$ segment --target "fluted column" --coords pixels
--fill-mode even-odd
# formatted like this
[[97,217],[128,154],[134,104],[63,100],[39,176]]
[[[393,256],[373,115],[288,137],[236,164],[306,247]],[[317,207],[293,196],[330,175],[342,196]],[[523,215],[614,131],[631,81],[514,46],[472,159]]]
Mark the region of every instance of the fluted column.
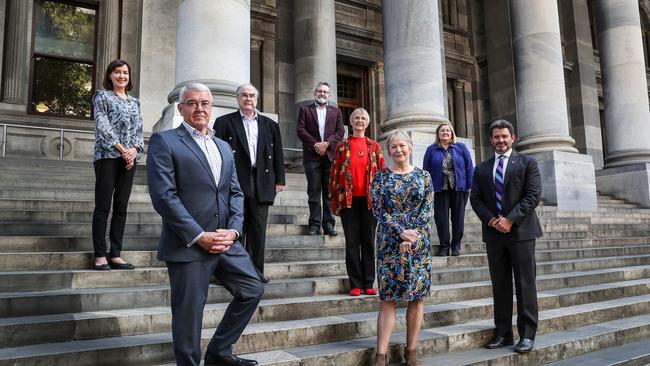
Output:
[[569,128],[564,81],[564,76],[557,1],[510,0],[517,101],[517,110],[519,141],[518,148],[523,152],[560,151],[578,152],[573,146],[575,142],[569,135]]
[[542,199],[546,205],[557,206],[559,210],[571,210],[592,211],[597,209],[595,175],[592,156],[580,154],[574,146],[575,140],[570,137],[564,78],[563,63],[557,1],[510,0],[510,10],[515,78],[518,142],[515,147],[520,151],[531,155],[537,160],[542,178]]
[[[119,0],[105,0],[100,3],[100,26],[98,44],[98,56],[96,68],[96,86],[100,89],[102,84],[104,73],[111,61],[119,57],[119,48],[121,33],[120,24],[121,12]],[[133,68],[135,60],[126,60]]]
[[446,114],[447,101],[445,94],[446,85],[443,62],[444,56],[438,7],[438,1],[420,0],[385,0],[383,4],[384,55],[385,69],[386,107],[387,118],[381,127],[384,133],[400,128],[415,131],[435,133],[436,126],[443,121],[447,121]]
[[596,0],[595,5],[598,27],[598,31],[605,111],[605,121],[607,128],[607,155],[605,159],[605,169],[598,172],[598,187],[600,191],[640,204],[650,208],[650,114],[648,100],[646,77],[638,2],[634,0]]
[[27,104],[27,99],[29,51],[28,27],[32,4],[31,2],[20,0],[8,0],[8,6],[5,18],[6,22],[6,26],[4,62],[4,71],[2,77],[2,102],[14,104]]
[[182,0],[178,7],[176,39],[176,86],[168,96],[169,105],[163,112],[163,116],[154,127],[154,131],[172,128],[180,124],[182,120],[175,107],[180,89],[185,85],[192,82],[201,82],[210,88],[214,97],[213,104],[216,109],[213,115],[237,108],[235,93],[237,86],[250,81],[250,0]]
[[314,86],[320,81],[324,81],[331,85],[331,93],[330,100],[335,102],[337,97],[336,88],[337,78],[336,65],[335,0],[314,0],[310,1],[294,1],[294,32],[295,98],[296,106],[313,100]]
[[646,75],[638,2],[633,0],[608,0],[604,1],[595,1],[596,8],[605,112],[605,121],[607,128],[608,153],[605,159],[606,167],[610,167],[638,162],[650,162],[650,116]]

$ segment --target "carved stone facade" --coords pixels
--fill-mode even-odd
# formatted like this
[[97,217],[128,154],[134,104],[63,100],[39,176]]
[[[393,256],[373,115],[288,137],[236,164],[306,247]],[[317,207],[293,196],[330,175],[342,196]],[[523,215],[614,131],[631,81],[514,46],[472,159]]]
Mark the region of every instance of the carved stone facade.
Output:
[[[227,88],[242,81],[221,69],[230,62],[237,62],[240,70],[249,70],[249,79],[260,91],[259,108],[279,121],[286,148],[301,148],[295,134],[296,107],[310,98],[309,86],[315,82],[301,73],[308,61],[312,76],[335,85],[338,102],[346,113],[356,106],[366,107],[371,117],[370,135],[379,140],[391,118],[387,98],[393,90],[387,90],[385,34],[386,16],[383,11],[393,0],[319,0],[313,2],[310,9],[301,9],[293,0],[227,0],[230,8],[247,8],[247,19],[223,19],[224,13],[204,0],[85,0],[78,3],[97,10],[96,48],[93,88],[100,88],[105,64],[120,56],[132,64],[133,94],[141,99],[146,133],[150,133],[163,114],[175,102],[179,61],[186,55],[176,55],[188,41],[215,60],[207,78],[215,82],[216,115],[232,108],[232,91]],[[547,144],[538,122],[530,122],[521,109],[524,99],[533,100],[546,94],[516,83],[535,72],[521,67],[525,59],[526,43],[518,43],[521,36],[537,37],[518,24],[524,13],[518,14],[515,0],[440,0],[438,12],[442,44],[442,85],[436,90],[416,90],[414,95],[444,95],[440,114],[424,120],[434,128],[437,120],[452,121],[458,134],[473,145],[477,162],[490,155],[491,149],[486,133],[487,125],[496,118],[505,118],[513,122],[527,143],[531,141],[538,151],[577,151],[593,164],[593,171],[599,172],[621,162],[646,163],[644,142],[639,142],[631,153],[621,150],[615,122],[606,120],[607,93],[603,93],[604,79],[616,87],[618,79],[610,72],[610,80],[601,71],[601,61],[608,46],[599,41],[598,23],[608,24],[607,14],[598,11],[598,0],[557,0],[557,13],[544,11],[538,18],[554,17],[558,24],[565,103],[558,103],[558,113],[567,115],[564,120],[554,119],[551,124],[564,135]],[[58,158],[63,140],[64,155],[71,159],[85,159],[92,149],[92,120],[41,115],[29,110],[33,71],[32,62],[35,3],[48,0],[0,0],[0,60],[3,66],[0,70],[0,131],[7,136],[1,151],[25,156]],[[242,34],[248,34],[247,51],[235,57],[227,49],[204,43],[213,37],[196,32],[198,39],[184,40],[177,35],[181,5],[213,13],[203,15],[218,23],[228,20],[236,25],[217,38],[226,43]],[[647,89],[650,37],[650,0],[640,0],[637,5],[638,15],[625,13],[626,19],[638,19],[640,33],[633,37],[643,51]],[[70,130],[62,141],[59,131],[25,129],[27,126]],[[300,160],[300,154],[288,149],[287,160]],[[202,23],[183,18],[182,28]],[[425,72],[420,77],[424,80],[436,76]],[[249,29],[238,29],[236,24],[250,24]],[[639,128],[650,130],[650,120]],[[650,197],[634,200],[650,203]],[[333,67],[334,72],[325,72],[325,67]],[[557,150],[560,139],[564,147]],[[55,144],[51,136],[58,136]]]

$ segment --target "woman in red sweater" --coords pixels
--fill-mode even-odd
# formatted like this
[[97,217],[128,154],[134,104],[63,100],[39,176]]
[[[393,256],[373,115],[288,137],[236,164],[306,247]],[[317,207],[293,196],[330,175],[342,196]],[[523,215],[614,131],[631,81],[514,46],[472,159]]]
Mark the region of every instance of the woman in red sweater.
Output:
[[330,205],[333,213],[341,217],[346,243],[346,264],[350,285],[349,295],[358,296],[363,292],[368,295],[376,295],[373,285],[375,278],[374,234],[376,223],[372,210],[370,191],[371,181],[376,171],[384,167],[384,162],[380,147],[376,142],[365,136],[365,131],[369,124],[369,114],[364,108],[357,108],[350,116],[350,123],[353,134],[339,143],[336,148],[329,183],[329,195]]

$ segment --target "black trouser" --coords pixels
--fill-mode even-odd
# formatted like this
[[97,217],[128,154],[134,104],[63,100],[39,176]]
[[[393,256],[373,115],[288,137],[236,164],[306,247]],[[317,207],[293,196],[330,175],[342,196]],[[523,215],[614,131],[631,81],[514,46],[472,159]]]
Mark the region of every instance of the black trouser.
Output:
[[250,195],[244,198],[244,230],[241,240],[250,256],[254,266],[260,274],[264,274],[264,263],[266,231],[269,204],[259,202],[255,181],[256,181],[256,169],[253,169],[251,176],[250,191]]
[[[450,190],[445,190],[434,193],[434,217],[440,244],[439,251],[448,252],[450,247],[454,250],[460,251],[462,238],[464,233],[464,223],[465,207],[467,203],[468,193],[466,192]],[[452,233],[450,244],[449,221],[451,212]]]
[[372,288],[375,278],[374,236],[376,221],[372,213],[367,207],[366,197],[353,197],[351,208],[345,208],[340,210],[340,214],[345,236],[346,248],[346,266],[351,288]]
[[106,233],[108,216],[111,209],[111,200],[113,208],[109,237],[111,245],[108,255],[111,258],[121,257],[122,241],[126,220],[128,203],[131,192],[136,166],[129,170],[125,169],[126,163],[123,158],[114,158],[110,159],[101,159],[94,162],[94,167],[96,179],[95,188],[95,207],[92,222],[92,232],[95,257],[107,257]]
[[517,327],[520,338],[534,339],[538,322],[538,310],[536,286],[535,280],[536,276],[535,245],[535,240],[517,241],[510,241],[506,239],[498,242],[486,243],[486,247],[492,285],[494,304],[494,319],[496,330],[496,335],[508,338],[513,338],[512,331],[512,277],[514,272],[517,305]]
[[335,224],[335,220],[329,205],[328,191],[328,187],[330,175],[331,163],[327,156],[325,156],[316,161],[305,161],[303,163],[308,185],[307,191],[308,195],[309,215],[309,226],[320,228],[322,223],[323,228],[329,227],[333,228]]

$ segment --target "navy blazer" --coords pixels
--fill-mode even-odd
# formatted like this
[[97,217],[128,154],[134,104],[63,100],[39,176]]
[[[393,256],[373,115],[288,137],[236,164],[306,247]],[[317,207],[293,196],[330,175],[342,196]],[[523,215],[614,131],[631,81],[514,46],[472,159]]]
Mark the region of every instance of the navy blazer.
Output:
[[[299,111],[296,130],[298,138],[301,140],[303,148],[303,161],[315,161],[320,159],[320,155],[317,154],[314,149],[314,144],[321,141],[318,123],[318,117],[316,109],[315,101],[301,107]],[[343,139],[345,132],[341,111],[337,106],[328,105],[326,112],[324,134],[324,141],[329,142],[327,154],[330,161],[334,160],[335,151],[337,144]]]
[[[469,191],[472,185],[472,180],[474,167],[469,150],[465,144],[458,142],[447,146],[453,162],[455,181],[455,191],[461,191],[465,192]],[[426,150],[423,161],[423,169],[428,171],[432,177],[433,187],[435,192],[441,192],[443,184],[442,162],[444,158],[444,149],[438,144],[432,144]]]
[[[275,184],[285,185],[285,175],[283,151],[280,128],[277,123],[271,119],[262,115],[258,111],[258,136],[256,158],[257,175],[254,183],[259,202],[272,205],[276,196],[275,189]],[[251,197],[251,183],[252,171],[249,148],[245,130],[239,109],[237,111],[218,117],[214,124],[215,136],[229,144],[234,158],[240,185],[245,197]]]
[[158,260],[177,262],[201,261],[214,256],[195,244],[190,247],[186,246],[203,231],[213,231],[217,229],[234,229],[241,233],[243,224],[243,194],[239,186],[232,153],[228,145],[217,138],[213,138],[221,155],[222,165],[219,185],[217,186],[205,154],[182,124],[178,128],[154,134],[150,137],[146,168],[149,193],[154,207],[162,218],[163,224],[158,251]]
[[494,156],[478,165],[475,169],[472,188],[470,195],[470,201],[473,209],[483,224],[483,241],[487,243],[503,240],[519,241],[533,239],[543,235],[541,227],[535,209],[539,205],[542,189],[541,177],[536,160],[526,155],[520,154],[513,150],[510,156],[504,179],[504,193],[502,199],[503,216],[509,218],[513,224],[510,233],[503,234],[488,225],[489,221],[497,216],[496,201],[493,172],[495,158]]

